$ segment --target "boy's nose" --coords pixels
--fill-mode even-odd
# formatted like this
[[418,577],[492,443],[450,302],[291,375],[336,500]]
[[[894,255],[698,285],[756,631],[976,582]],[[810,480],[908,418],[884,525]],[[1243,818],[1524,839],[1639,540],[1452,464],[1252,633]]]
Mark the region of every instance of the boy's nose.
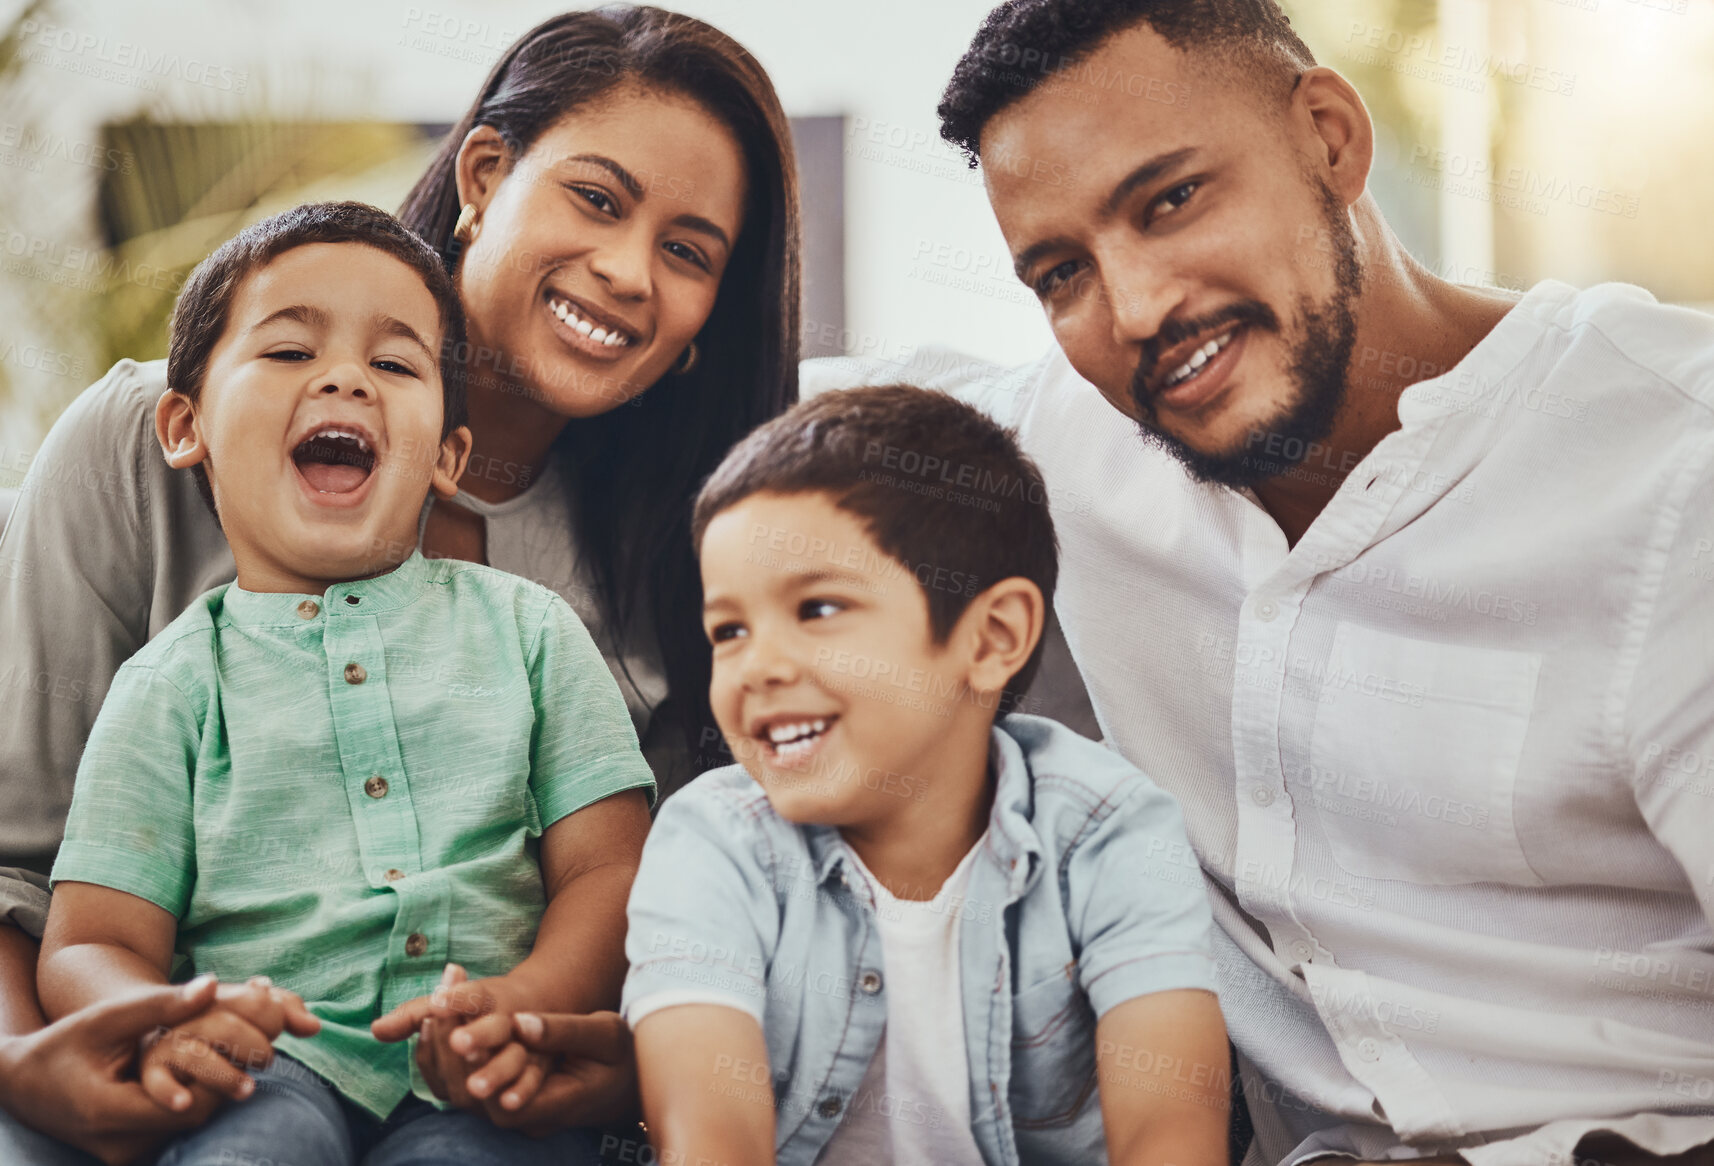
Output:
[[347,394],[356,399],[368,399],[370,395],[367,380],[359,366],[347,362],[326,371],[321,375],[325,378],[317,391],[318,395],[334,395]]
[[764,641],[759,640],[752,643],[746,657],[740,679],[746,688],[755,689],[794,682],[799,676],[798,665],[789,653],[771,647]]

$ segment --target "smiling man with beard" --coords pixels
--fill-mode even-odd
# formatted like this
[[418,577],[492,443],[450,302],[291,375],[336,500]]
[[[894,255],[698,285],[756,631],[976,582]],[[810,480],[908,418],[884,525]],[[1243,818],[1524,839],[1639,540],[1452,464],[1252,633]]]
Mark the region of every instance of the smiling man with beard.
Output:
[[[964,397],[1015,429],[1044,474],[1063,551],[1056,609],[1108,743],[1180,800],[1219,926],[1223,1005],[1255,1127],[1250,1166],[1337,1156],[1495,1166],[1709,1160],[1714,1118],[1714,845],[1708,826],[1714,779],[1714,321],[1620,284],[1579,290],[1549,279],[1519,298],[1439,280],[1404,249],[1367,190],[1376,138],[1359,94],[1314,58],[1272,0],[1013,0],[992,12],[958,66],[940,108],[944,135],[978,161],[1019,277],[1040,298],[1058,347],[1031,367],[1008,371],[921,349],[904,377]],[[901,379],[897,364],[812,362],[804,391]]]

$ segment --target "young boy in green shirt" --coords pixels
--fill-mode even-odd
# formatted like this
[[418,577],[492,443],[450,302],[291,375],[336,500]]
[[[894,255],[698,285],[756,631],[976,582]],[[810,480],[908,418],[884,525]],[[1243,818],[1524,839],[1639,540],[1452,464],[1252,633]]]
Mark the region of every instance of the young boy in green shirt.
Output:
[[[547,589],[485,566],[416,553],[426,493],[451,498],[472,445],[454,353],[462,332],[456,290],[436,254],[389,215],[359,203],[304,205],[241,232],[193,272],[176,307],[157,433],[170,464],[197,472],[233,551],[237,580],[209,591],[119,670],[82,757],[41,958],[40,995],[50,1016],[167,980],[175,952],[227,983],[262,974],[306,1003],[260,984],[225,989],[217,1007],[155,1040],[141,1055],[143,1087],[168,1109],[236,1100],[161,1157],[169,1166],[257,1160],[324,1164],[440,1160],[561,1163],[594,1159],[593,1137],[577,1129],[539,1141],[432,1103],[420,1061],[494,1111],[517,1111],[537,1089],[545,1064],[518,1044],[468,1061],[448,1019],[417,1025],[445,966],[462,964],[485,1011],[592,1011],[618,1002],[624,901],[647,827],[653,782],[614,679],[570,606]],[[401,1040],[422,1027],[417,1061]]]

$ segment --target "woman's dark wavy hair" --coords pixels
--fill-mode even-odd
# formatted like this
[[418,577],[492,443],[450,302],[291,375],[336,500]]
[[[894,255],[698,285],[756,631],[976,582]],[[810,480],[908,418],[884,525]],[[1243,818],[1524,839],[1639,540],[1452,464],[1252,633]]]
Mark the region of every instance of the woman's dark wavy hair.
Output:
[[629,406],[569,422],[555,445],[571,495],[580,551],[591,561],[601,603],[622,646],[646,624],[655,631],[670,693],[653,715],[666,717],[690,747],[696,771],[723,760],[709,750],[720,741],[708,703],[711,658],[701,624],[702,590],[689,532],[691,506],[700,484],[742,436],[796,402],[800,307],[798,192],[789,125],[765,70],[738,42],[700,20],[648,6],[612,6],[554,16],[523,35],[496,63],[473,105],[453,129],[399,212],[403,221],[454,263],[451,235],[460,209],[456,185],[458,150],[473,127],[495,128],[516,160],[562,117],[629,83],[690,97],[730,129],[742,147],[750,182],[745,218],[710,315],[695,341],[700,355],[690,373],[666,375]]

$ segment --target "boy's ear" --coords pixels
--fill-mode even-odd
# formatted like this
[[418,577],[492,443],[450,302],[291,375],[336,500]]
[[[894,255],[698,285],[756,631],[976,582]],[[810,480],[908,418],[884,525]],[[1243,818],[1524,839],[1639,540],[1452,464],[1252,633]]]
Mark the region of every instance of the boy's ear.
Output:
[[472,434],[467,426],[459,426],[446,436],[441,443],[438,457],[431,473],[431,489],[441,499],[452,499],[458,492],[457,483],[465,469],[473,446]]
[[188,468],[205,460],[208,456],[208,450],[201,437],[195,406],[184,393],[169,388],[158,399],[155,412],[155,427],[158,441],[169,465],[178,469]]
[[[968,678],[971,689],[982,697],[997,696],[1026,663],[1042,636],[1045,624],[1045,603],[1039,586],[1025,577],[1008,577],[990,586],[973,600],[965,615],[971,622],[976,641]],[[984,700],[984,707],[993,707]]]

